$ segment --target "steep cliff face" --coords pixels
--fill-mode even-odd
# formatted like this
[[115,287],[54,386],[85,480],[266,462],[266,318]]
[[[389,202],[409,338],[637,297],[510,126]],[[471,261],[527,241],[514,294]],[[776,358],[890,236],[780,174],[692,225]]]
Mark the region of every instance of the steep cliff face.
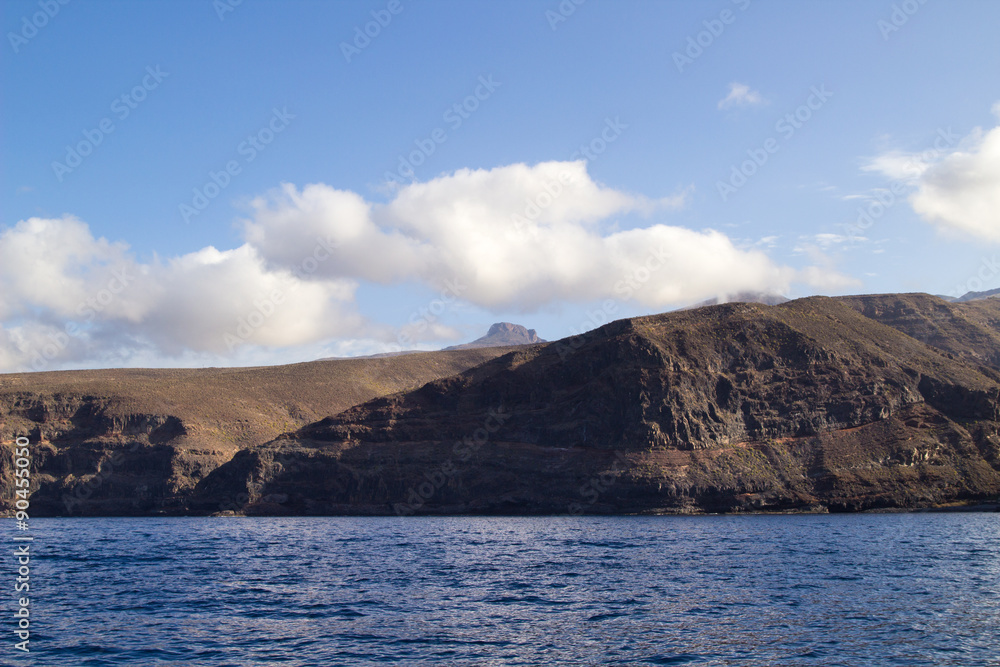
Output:
[[[230,458],[232,448],[206,451],[184,449],[183,444],[188,434],[183,422],[174,415],[136,412],[129,409],[128,402],[118,397],[81,394],[47,394],[19,392],[5,394],[0,402],[0,433],[6,443],[22,435],[31,441],[33,494],[31,499],[33,515],[70,514],[81,503],[90,503],[97,509],[114,513],[140,513],[152,509],[157,502],[191,489],[195,480]],[[5,505],[13,498],[10,449],[5,447],[1,463]]]
[[[774,306],[734,303],[615,322],[584,335],[542,345],[477,349],[363,360],[340,360],[265,369],[221,369],[0,376],[0,438],[8,444],[27,433],[35,450],[33,514],[339,514],[828,511],[926,507],[997,501],[1000,489],[1000,309],[985,303],[949,304],[927,295],[889,295],[880,297],[810,298]],[[13,497],[10,447],[0,457],[5,503]]]
[[0,375],[0,511],[11,512],[15,496],[12,453],[15,437],[26,436],[32,444],[32,515],[184,513],[190,493],[201,479],[243,449],[259,447],[277,435],[381,394],[414,388],[443,375],[450,375],[503,353],[498,349],[408,355],[389,359],[348,359],[262,368],[177,370],[112,370]]
[[837,299],[866,316],[967,362],[985,365],[1000,370],[1000,299],[987,299],[962,303],[950,303],[925,294],[903,294],[843,297]]
[[615,322],[582,337],[515,351],[456,376],[435,381],[413,392],[375,399],[239,455],[204,480],[192,495],[192,510],[210,511],[238,498],[233,511],[256,513],[663,511],[734,511],[744,509],[855,509],[920,506],[995,499],[1000,491],[997,430],[1000,389],[991,371],[920,342],[836,299],[811,298],[776,306],[732,304]]

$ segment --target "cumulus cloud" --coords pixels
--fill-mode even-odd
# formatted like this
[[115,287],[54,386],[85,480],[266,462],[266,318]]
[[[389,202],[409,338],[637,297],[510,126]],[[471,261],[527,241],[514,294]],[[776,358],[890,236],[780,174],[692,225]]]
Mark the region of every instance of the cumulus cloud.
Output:
[[352,304],[356,282],[348,280],[303,280],[288,270],[269,268],[251,244],[223,252],[211,247],[163,262],[139,263],[131,256],[126,245],[94,237],[86,224],[70,216],[58,219],[31,218],[0,234],[0,284],[4,285],[0,302],[0,361],[5,369],[57,367],[76,360],[101,358],[152,349],[162,355],[178,355],[189,351],[226,354],[243,345],[287,346],[300,345],[337,335],[351,335],[363,325]]
[[754,106],[764,104],[765,101],[759,92],[751,89],[748,85],[740,83],[732,82],[730,86],[727,96],[718,102],[717,108],[723,110],[731,108],[735,106]]
[[955,229],[992,242],[1000,241],[1000,126],[987,133],[977,145],[969,151],[956,151],[930,169],[921,177],[918,190],[911,200],[914,210],[925,219],[946,228]]
[[[626,296],[652,308],[742,289],[785,291],[799,276],[790,269],[776,265],[762,252],[738,249],[727,236],[715,231],[696,231],[660,224],[617,232],[608,222],[616,215],[635,212],[647,215],[683,207],[688,193],[653,200],[602,186],[589,178],[584,161],[505,166],[489,170],[462,170],[425,182],[399,187],[388,202],[374,205],[356,195],[316,183],[299,190],[289,185],[254,203],[253,217],[245,223],[247,238],[272,264],[294,270],[304,268],[300,261],[318,247],[333,258],[316,269],[316,275],[358,277],[387,284],[403,280],[418,280],[432,286],[455,285],[459,298],[485,308],[530,310],[555,301],[585,301]],[[640,289],[625,288],[638,267],[656,266]]]
[[835,234],[821,233],[813,235],[800,237],[800,243],[795,246],[794,252],[808,257],[812,264],[798,272],[798,281],[811,285],[823,291],[838,291],[861,286],[862,282],[855,278],[838,273],[835,269],[835,259],[826,253],[834,247],[853,240],[848,237]]
[[[944,230],[960,233],[993,242],[1000,242],[1000,125],[985,133],[978,127],[954,147],[948,150],[937,149],[918,153],[891,152],[875,157],[865,166],[866,170],[878,172],[915,188],[908,199],[913,209],[920,217]],[[1000,119],[1000,102],[993,109]]]
[[488,170],[461,170],[428,181],[399,186],[382,202],[323,184],[285,185],[253,201],[243,226],[244,244],[232,249],[203,248],[180,256],[140,263],[126,244],[95,237],[86,223],[69,216],[57,219],[32,218],[0,233],[0,369],[164,363],[267,359],[250,350],[358,350],[405,339],[409,343],[454,337],[457,330],[432,317],[397,327],[365,320],[358,312],[356,291],[360,284],[383,286],[422,284],[446,296],[448,303],[528,312],[562,301],[584,303],[608,298],[636,302],[653,310],[738,291],[787,292],[794,282],[826,288],[845,282],[828,263],[800,270],[777,264],[759,249],[740,247],[720,231],[688,229],[656,222],[623,230],[621,215],[662,216],[685,205],[689,193],[654,199],[603,186],[588,175],[585,161],[503,166]]

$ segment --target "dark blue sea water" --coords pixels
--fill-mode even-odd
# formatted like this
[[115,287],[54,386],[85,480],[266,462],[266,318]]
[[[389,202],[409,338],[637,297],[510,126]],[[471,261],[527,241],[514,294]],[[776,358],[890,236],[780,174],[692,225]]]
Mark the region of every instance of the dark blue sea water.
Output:
[[[1000,513],[717,517],[66,519],[33,520],[31,656],[15,655],[12,614],[4,614],[1,663],[55,666],[122,665],[530,665],[549,664],[708,665],[1000,665]],[[4,603],[13,610],[13,592]]]

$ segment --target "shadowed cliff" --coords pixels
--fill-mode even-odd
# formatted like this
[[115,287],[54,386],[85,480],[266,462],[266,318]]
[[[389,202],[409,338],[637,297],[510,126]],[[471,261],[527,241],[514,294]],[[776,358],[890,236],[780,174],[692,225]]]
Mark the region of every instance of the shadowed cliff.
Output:
[[11,511],[14,498],[12,448],[15,437],[27,436],[32,444],[32,514],[135,514],[184,511],[187,496],[199,480],[243,449],[258,447],[281,434],[374,397],[417,387],[437,377],[452,375],[503,353],[501,348],[418,353],[392,358],[342,359],[270,367],[186,369],[119,369],[12,374],[0,375],[0,493],[0,510]]
[[615,322],[580,337],[518,349],[453,377],[439,379],[413,391],[375,399],[241,453],[202,481],[191,498],[192,511],[209,512],[225,506],[244,513],[421,513],[678,512],[768,510],[826,511],[926,507],[997,500],[1000,489],[1000,452],[997,373],[990,360],[997,358],[992,313],[921,294],[850,299],[808,298],[776,306],[736,303]]
[[255,369],[93,371],[0,376],[0,434],[6,446],[0,461],[6,510],[14,494],[10,450],[15,435],[27,435],[34,444],[32,514],[338,514],[827,511],[935,507],[996,502],[1000,491],[1000,300],[951,303],[924,294],[802,299],[777,305],[732,303],[614,322],[581,336],[544,344],[334,361]]

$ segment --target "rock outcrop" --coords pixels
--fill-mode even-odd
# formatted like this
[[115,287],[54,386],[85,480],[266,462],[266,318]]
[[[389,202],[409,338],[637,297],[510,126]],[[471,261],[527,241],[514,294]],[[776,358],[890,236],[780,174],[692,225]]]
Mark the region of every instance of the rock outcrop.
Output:
[[[946,507],[996,502],[1000,496],[1000,300],[952,304],[925,294],[836,298],[813,297],[773,306],[734,303],[617,321],[583,335],[549,343],[358,361],[291,367],[251,370],[222,398],[210,396],[209,376],[189,380],[201,392],[203,415],[195,420],[187,400],[161,398],[160,408],[125,391],[112,400],[96,392],[35,392],[0,382],[0,434],[10,443],[14,434],[29,434],[36,452],[33,512],[66,515],[66,489],[94,486],[72,509],[77,514],[251,514],[631,513],[777,511],[850,511]],[[268,433],[259,417],[235,439],[219,437],[250,412],[271,414],[279,404],[289,428]],[[369,395],[353,401],[347,389],[364,364],[383,364],[367,378]],[[339,405],[317,420],[322,396],[338,391]],[[5,499],[12,497],[10,457],[1,459]]]
[[15,437],[24,436],[32,442],[32,515],[109,515],[186,513],[188,497],[197,483],[215,468],[232,460],[237,452],[262,446],[276,436],[380,395],[416,388],[435,378],[452,375],[505,352],[500,348],[476,350],[422,353],[382,359],[346,359],[257,368],[159,369],[120,369],[0,375],[0,512],[11,513],[15,499],[12,450]]
[[[238,499],[233,510],[248,513],[556,513],[567,512],[830,511],[923,507],[995,501],[1000,493],[1000,391],[995,370],[931,346],[867,315],[851,301],[812,297],[775,307],[738,303],[615,322],[578,338],[516,350],[458,375],[434,381],[415,391],[372,400],[239,455],[204,479],[192,495],[192,510],[207,512]],[[943,302],[928,296],[909,296],[927,312]],[[957,328],[967,315],[951,305],[952,323]]]
[[449,347],[444,350],[467,349],[489,347],[499,347],[542,343],[547,342],[538,336],[534,329],[527,329],[523,326],[506,322],[492,324],[486,335],[469,343]]

